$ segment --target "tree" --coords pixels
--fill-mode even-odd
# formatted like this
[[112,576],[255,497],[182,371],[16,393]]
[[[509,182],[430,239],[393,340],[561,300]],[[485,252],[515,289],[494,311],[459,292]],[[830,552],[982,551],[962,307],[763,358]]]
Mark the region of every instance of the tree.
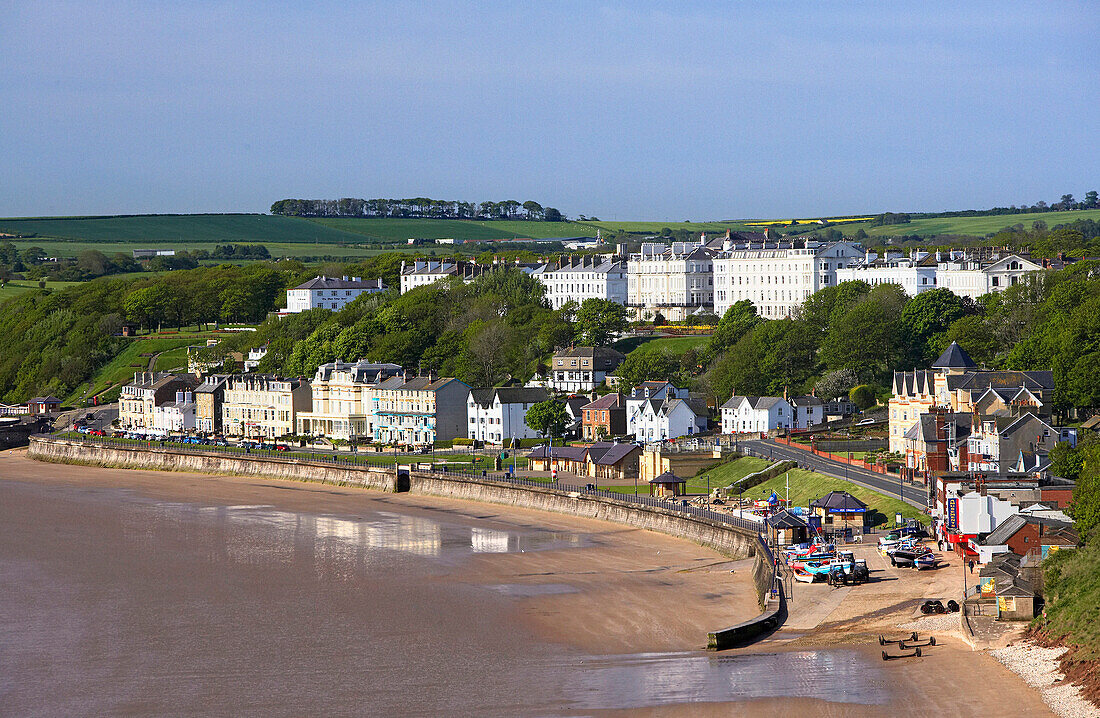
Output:
[[600,347],[609,345],[616,334],[625,331],[628,325],[626,308],[622,305],[610,300],[591,298],[584,300],[576,314],[575,321],[582,345]]
[[1100,524],[1100,443],[1094,443],[1080,450],[1081,456],[1081,468],[1068,512],[1075,522],[1079,535],[1088,543],[1096,529]]
[[526,413],[525,422],[528,427],[550,440],[555,436],[560,436],[568,425],[570,418],[563,403],[550,399],[533,405]]
[[900,327],[910,347],[911,362],[915,366],[926,366],[935,359],[929,344],[935,334],[946,331],[953,323],[964,315],[965,311],[962,300],[947,288],[937,288],[919,294],[907,302],[901,312]]
[[1076,481],[1078,480],[1083,466],[1082,450],[1074,447],[1068,442],[1059,442],[1050,450],[1049,457],[1051,462],[1050,469],[1055,476]]
[[1083,204],[1086,209],[1091,209],[1100,207],[1100,198],[1097,191],[1093,189],[1093,191],[1086,192]]
[[710,349],[716,354],[724,351],[735,344],[745,334],[763,320],[758,316],[756,306],[749,300],[741,300],[730,306],[719,321],[710,340]]
[[123,304],[127,317],[141,326],[152,329],[164,321],[167,304],[167,297],[163,285],[155,284],[140,289],[136,289],[126,296]]
[[840,396],[848,395],[852,388],[858,384],[859,379],[855,372],[850,369],[838,369],[826,373],[815,385],[816,393],[824,400],[830,400]]
[[679,363],[674,356],[660,349],[648,349],[643,347],[635,350],[630,353],[616,371],[620,385],[624,390],[628,390],[646,381],[661,381],[671,379],[677,370]]
[[546,207],[544,210],[544,219],[548,222],[561,222],[565,220],[564,215],[558,210],[552,207]]
[[529,200],[524,202],[522,206],[526,213],[528,219],[537,220],[543,220],[543,208],[541,204],[532,200]]
[[874,391],[869,385],[863,384],[852,388],[849,394],[849,398],[860,410],[864,410],[874,406],[877,402]]

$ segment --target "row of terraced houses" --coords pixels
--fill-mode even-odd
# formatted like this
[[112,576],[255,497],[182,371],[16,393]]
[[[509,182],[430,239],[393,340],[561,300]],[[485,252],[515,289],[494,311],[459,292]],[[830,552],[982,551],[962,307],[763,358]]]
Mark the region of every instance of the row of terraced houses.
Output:
[[[772,239],[767,232],[731,232],[711,240],[704,233],[698,241],[642,244],[638,252],[627,255],[620,247],[615,254],[552,259],[515,265],[545,286],[547,299],[556,310],[569,301],[581,302],[591,297],[627,305],[635,319],[652,319],[659,314],[672,322],[697,314],[714,312],[720,316],[733,304],[749,299],[764,318],[790,317],[812,293],[848,280],[863,280],[872,285],[895,283],[912,296],[942,286],[961,296],[974,298],[1012,286],[1043,266],[1026,256],[1005,252],[987,252],[981,255],[965,252],[887,251],[880,255],[849,241],[825,242],[806,239]],[[420,259],[402,263],[401,289],[402,293],[448,278],[470,281],[497,266],[450,259]]]

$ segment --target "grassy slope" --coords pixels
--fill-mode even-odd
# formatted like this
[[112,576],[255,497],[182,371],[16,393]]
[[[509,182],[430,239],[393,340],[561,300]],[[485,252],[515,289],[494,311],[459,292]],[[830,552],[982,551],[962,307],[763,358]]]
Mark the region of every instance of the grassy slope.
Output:
[[[872,518],[872,525],[886,523],[893,524],[895,513],[900,511],[905,518],[913,518],[927,523],[927,517],[919,510],[901,501],[846,481],[801,469],[794,469],[789,472],[790,484],[790,498],[793,505],[806,507],[811,500],[821,497],[831,491],[846,491],[862,501],[876,512]],[[767,497],[774,491],[781,497],[786,497],[786,475],[780,475],[752,488],[745,493],[745,497],[755,499]]]
[[861,227],[871,236],[887,236],[910,235],[929,236],[937,234],[949,234],[983,236],[1020,223],[1029,228],[1034,221],[1041,220],[1051,227],[1081,219],[1091,219],[1100,221],[1100,210],[1082,210],[1076,211],[969,217],[917,219],[906,224],[877,227],[867,227],[865,223],[852,223],[843,225],[841,229],[849,237]]
[[327,243],[362,242],[361,236],[299,218],[264,215],[197,215],[142,216],[130,217],[0,219],[0,233],[33,233],[41,237],[90,241],[119,242],[285,242]]
[[625,353],[629,353],[641,347],[648,349],[662,349],[675,354],[681,354],[690,349],[704,347],[710,340],[710,335],[695,335],[680,337],[630,337],[616,342],[613,346],[615,350]]
[[1046,560],[1043,565],[1046,588],[1046,610],[1047,620],[1043,627],[1043,632],[1054,638],[1065,638],[1067,642],[1079,646],[1081,650],[1077,657],[1083,659],[1100,659],[1100,546],[1090,546],[1074,551],[1059,551]]
[[[34,289],[38,289],[38,281],[24,280],[14,280],[7,282],[3,288],[0,288],[0,301],[2,301]],[[72,282],[58,282],[48,281],[46,288],[52,290],[62,289],[76,283]]]
[[[109,362],[94,374],[91,380],[92,390],[87,394],[90,396],[111,387],[116,387],[130,380],[134,372],[147,370],[149,357],[139,355],[173,351],[162,356],[157,360],[156,369],[162,370],[186,363],[186,346],[204,344],[206,339],[218,336],[212,333],[182,334],[142,337],[134,340]],[[72,405],[80,401],[85,395],[86,384],[63,399],[65,405]],[[182,362],[177,359],[182,356]]]
[[431,239],[451,238],[470,240],[496,240],[520,238],[538,238],[595,236],[596,228],[574,222],[497,221],[451,220],[441,219],[339,218],[317,218],[310,222],[344,232],[358,234],[380,242],[405,242],[408,238]]

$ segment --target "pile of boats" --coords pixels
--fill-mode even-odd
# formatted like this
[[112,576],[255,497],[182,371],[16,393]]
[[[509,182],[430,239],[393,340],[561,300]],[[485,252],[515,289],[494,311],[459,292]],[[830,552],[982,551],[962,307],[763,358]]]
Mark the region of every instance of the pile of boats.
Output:
[[934,553],[913,536],[905,536],[896,533],[892,533],[880,538],[878,542],[879,551],[890,560],[893,566],[913,568],[920,570],[938,566],[939,560]]
[[786,550],[786,563],[791,569],[795,580],[806,583],[824,581],[834,585],[851,585],[865,582],[870,576],[865,560],[855,558],[851,551],[837,550],[834,544],[828,544],[816,538],[812,543],[793,546]]

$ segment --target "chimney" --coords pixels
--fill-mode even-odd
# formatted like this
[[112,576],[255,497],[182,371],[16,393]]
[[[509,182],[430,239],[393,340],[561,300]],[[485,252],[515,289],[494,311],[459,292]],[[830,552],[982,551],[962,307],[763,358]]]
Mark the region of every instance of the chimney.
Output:
[[784,386],[783,397],[784,401],[788,399],[788,387]]
[[763,232],[765,241],[769,240],[771,238],[770,233],[770,229],[769,227],[765,227]]
[[816,397],[816,387],[817,386],[813,387],[811,391],[811,395],[812,397]]

